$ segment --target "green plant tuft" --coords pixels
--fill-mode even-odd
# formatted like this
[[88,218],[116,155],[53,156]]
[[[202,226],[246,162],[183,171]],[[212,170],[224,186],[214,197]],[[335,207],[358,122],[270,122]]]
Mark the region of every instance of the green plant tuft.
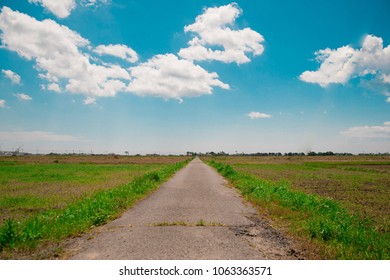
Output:
[[9,218],[4,223],[3,227],[1,228],[0,229],[0,251],[1,251],[6,247],[11,247],[14,245],[16,237],[17,237],[16,229],[16,225],[15,221]]

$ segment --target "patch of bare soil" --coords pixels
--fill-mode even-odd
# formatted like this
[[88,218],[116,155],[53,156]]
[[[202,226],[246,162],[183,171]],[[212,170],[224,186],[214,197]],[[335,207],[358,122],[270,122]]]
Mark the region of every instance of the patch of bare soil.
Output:
[[278,230],[274,228],[264,219],[262,219],[256,215],[245,216],[254,223],[249,225],[235,226],[229,228],[234,232],[236,236],[239,236],[246,240],[251,246],[262,252],[264,252],[268,259],[279,260],[302,260],[306,258],[306,254],[305,249],[300,249],[296,241],[282,233]]

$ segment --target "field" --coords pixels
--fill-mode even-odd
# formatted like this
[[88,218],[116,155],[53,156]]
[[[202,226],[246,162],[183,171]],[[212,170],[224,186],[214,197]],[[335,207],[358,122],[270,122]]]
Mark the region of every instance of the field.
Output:
[[[218,156],[201,158],[215,168],[253,204],[264,217],[272,221],[273,225],[301,242],[311,258],[330,259],[390,259],[390,156],[340,156],[264,157]],[[76,236],[113,219],[159,186],[185,165],[191,157],[159,156],[142,157],[132,156],[23,156],[17,157],[0,157],[0,259],[31,258],[50,258],[61,252],[61,242],[69,237]]]
[[28,156],[24,157],[0,157],[0,251],[12,252],[16,249],[31,249],[37,246],[40,240],[60,240],[68,236],[82,232],[92,226],[103,223],[117,215],[137,200],[159,185],[182,166],[187,157],[134,157],[100,156]]
[[[390,157],[372,156],[360,157],[250,157],[230,156],[226,157],[205,158],[205,160],[214,160],[213,165],[247,196],[249,200],[258,204],[260,210],[281,226],[287,228],[289,232],[309,240],[322,248],[321,257],[328,258],[389,258],[390,210]],[[335,208],[328,218],[323,212],[314,213],[319,204],[307,205],[319,199],[330,208]],[[354,250],[349,235],[358,235],[361,234]],[[339,229],[342,222],[346,230],[345,236],[341,236],[344,229]],[[372,252],[372,246],[378,247],[378,252]],[[243,187],[251,180],[252,187]],[[379,248],[382,241],[386,244],[384,248]],[[231,171],[228,167],[217,163],[229,164]],[[372,245],[369,240],[372,233]],[[320,224],[316,231],[317,223]],[[347,220],[342,221],[343,217]],[[355,228],[357,224],[361,225]]]

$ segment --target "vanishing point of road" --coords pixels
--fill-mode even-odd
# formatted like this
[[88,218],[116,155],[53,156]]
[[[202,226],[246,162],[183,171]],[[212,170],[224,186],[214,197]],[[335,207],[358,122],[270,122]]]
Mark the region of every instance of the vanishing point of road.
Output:
[[297,259],[302,257],[294,248],[294,242],[273,228],[265,221],[258,217],[256,210],[240,196],[236,190],[228,186],[227,181],[213,169],[196,157],[184,168],[178,172],[167,182],[149,196],[139,202],[117,219],[81,237],[75,238],[65,247],[66,256],[72,259],[137,259],[141,260],[152,259],[290,259]]

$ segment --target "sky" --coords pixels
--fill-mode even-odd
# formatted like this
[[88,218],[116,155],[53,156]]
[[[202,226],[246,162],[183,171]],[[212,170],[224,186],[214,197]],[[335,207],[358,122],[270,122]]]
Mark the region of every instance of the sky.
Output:
[[83,153],[182,154],[188,151],[197,152],[222,151],[230,153],[331,151],[357,153],[390,153],[390,2],[385,0],[321,1],[216,1],[194,0],[181,1],[77,0],[0,0],[0,151],[11,151],[18,148],[31,153]]

